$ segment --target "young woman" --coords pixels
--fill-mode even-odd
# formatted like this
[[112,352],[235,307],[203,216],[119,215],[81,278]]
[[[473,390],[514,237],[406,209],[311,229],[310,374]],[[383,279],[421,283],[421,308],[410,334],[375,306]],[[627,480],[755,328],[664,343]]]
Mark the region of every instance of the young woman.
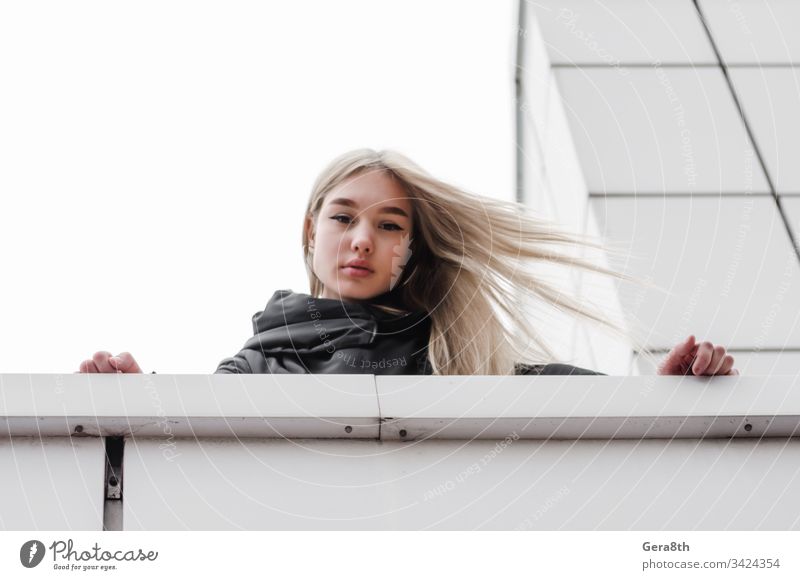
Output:
[[[603,374],[552,361],[553,356],[532,322],[536,299],[599,323],[635,343],[619,326],[541,280],[529,266],[544,262],[593,271],[636,282],[633,278],[551,250],[554,245],[570,248],[582,245],[603,249],[603,245],[578,236],[556,231],[551,224],[534,216],[527,206],[474,195],[434,178],[406,157],[392,150],[358,149],[334,159],[314,183],[301,236],[311,294],[277,290],[264,309],[253,316],[254,335],[235,356],[220,361],[216,373],[335,373],[468,375],[473,374]],[[658,364],[658,374],[739,374],[725,348],[706,342],[696,344],[692,335],[678,345]],[[130,353],[100,351],[81,363],[79,372],[142,372]]]

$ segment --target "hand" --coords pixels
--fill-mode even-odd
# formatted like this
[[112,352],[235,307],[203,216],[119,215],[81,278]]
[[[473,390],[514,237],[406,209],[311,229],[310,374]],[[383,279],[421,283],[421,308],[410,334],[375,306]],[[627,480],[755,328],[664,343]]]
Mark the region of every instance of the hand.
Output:
[[707,341],[696,345],[694,335],[690,335],[687,339],[674,347],[660,364],[657,371],[657,375],[686,375],[690,374],[699,375],[739,375],[739,371],[733,368],[734,358],[730,354],[726,354],[726,347],[716,346]]
[[123,352],[116,356],[106,351],[97,351],[91,359],[84,360],[80,365],[78,373],[142,373],[141,369],[131,354],[127,352]]

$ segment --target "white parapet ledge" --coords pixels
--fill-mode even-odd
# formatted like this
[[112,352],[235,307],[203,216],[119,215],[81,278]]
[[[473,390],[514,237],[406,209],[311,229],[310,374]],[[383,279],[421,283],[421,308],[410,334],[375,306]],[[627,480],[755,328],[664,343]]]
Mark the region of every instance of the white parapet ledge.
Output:
[[329,438],[401,440],[444,439],[589,439],[747,437],[783,437],[800,435],[800,380],[797,375],[714,377],[606,376],[444,376],[306,375],[240,375],[0,374],[0,436],[112,436]]
[[88,436],[263,437],[288,438],[378,438],[380,424],[374,377],[370,375],[307,375],[91,374],[0,374],[0,435]]
[[534,439],[613,439],[793,436],[800,435],[800,375],[734,377],[624,376],[482,376],[418,377],[377,376],[376,381],[383,421],[381,437],[385,439],[417,440],[428,438],[462,439],[515,437]]

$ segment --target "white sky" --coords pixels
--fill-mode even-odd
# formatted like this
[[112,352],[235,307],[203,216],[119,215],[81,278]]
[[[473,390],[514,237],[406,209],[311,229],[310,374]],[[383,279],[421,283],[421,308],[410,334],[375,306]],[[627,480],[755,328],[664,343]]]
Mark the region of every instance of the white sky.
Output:
[[212,373],[220,360],[237,352],[252,334],[251,318],[279,288],[308,292],[300,244],[303,213],[314,178],[333,157],[353,147],[397,148],[437,176],[480,194],[509,199],[514,197],[513,68],[516,5],[513,1],[285,2],[68,1],[31,1],[0,4],[0,239],[2,270],[0,373],[67,373],[97,350],[131,351],[145,370],[166,373]]

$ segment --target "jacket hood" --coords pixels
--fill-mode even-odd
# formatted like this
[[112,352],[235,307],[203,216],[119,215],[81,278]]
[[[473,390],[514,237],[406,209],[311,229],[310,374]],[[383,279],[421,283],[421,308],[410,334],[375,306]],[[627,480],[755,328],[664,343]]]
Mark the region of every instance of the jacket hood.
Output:
[[376,339],[395,338],[406,336],[429,337],[430,319],[426,312],[404,312],[395,314],[383,310],[379,305],[396,306],[385,295],[370,302],[347,302],[335,299],[316,298],[308,294],[296,293],[291,290],[277,290],[264,308],[253,316],[253,331],[261,349],[276,351],[292,352],[298,354],[330,353],[337,349],[343,349],[373,344]]

